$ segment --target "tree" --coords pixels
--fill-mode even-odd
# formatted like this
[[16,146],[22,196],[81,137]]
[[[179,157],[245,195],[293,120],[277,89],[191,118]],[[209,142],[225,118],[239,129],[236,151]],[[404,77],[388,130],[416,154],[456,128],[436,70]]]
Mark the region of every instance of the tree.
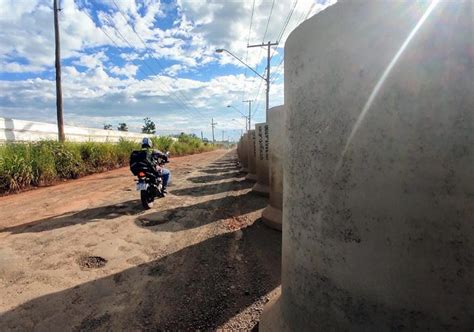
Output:
[[128,131],[128,127],[126,123],[119,123],[119,125],[117,129],[120,131]]
[[111,124],[104,124],[104,125],[103,129],[106,130],[113,130],[113,128]]
[[151,134],[155,134],[156,130],[156,128],[155,124],[150,118],[146,117],[145,119],[144,117],[144,125],[142,128],[142,133]]

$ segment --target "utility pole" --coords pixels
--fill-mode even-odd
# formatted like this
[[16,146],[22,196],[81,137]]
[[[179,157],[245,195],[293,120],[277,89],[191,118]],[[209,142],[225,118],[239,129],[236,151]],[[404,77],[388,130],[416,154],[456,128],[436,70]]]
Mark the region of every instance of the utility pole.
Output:
[[248,121],[248,130],[251,130],[251,105],[253,101],[251,100],[246,100],[242,101],[245,102],[249,104],[249,108]]
[[57,113],[58,135],[58,140],[63,143],[65,140],[63,114],[62,87],[61,84],[61,74],[60,51],[60,38],[59,25],[58,12],[62,10],[58,7],[57,0],[53,0],[54,19],[55,41],[55,59],[56,81],[56,101]]
[[201,131],[201,139],[203,142],[203,131]]
[[266,84],[266,122],[268,118],[269,102],[270,82],[270,59],[271,61],[270,54],[270,50],[271,46],[275,46],[278,45],[278,42],[272,43],[269,41],[266,43],[258,44],[254,45],[250,45],[246,46],[249,48],[256,47],[267,47],[267,65],[266,72],[267,74],[265,78]]
[[211,124],[212,130],[212,134],[213,144],[215,143],[215,139],[214,132],[215,125],[216,125],[218,124],[214,122],[212,117]]
[[222,132],[222,142],[224,142],[225,131],[223,129]]

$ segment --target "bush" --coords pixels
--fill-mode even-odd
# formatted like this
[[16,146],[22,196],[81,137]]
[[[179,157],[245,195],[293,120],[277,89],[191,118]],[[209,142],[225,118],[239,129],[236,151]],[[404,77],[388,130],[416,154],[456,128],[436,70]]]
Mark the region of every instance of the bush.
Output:
[[0,187],[1,191],[17,191],[28,186],[32,180],[32,166],[28,148],[26,146],[11,144],[4,146],[2,146],[0,154]]
[[154,148],[160,150],[164,152],[170,151],[170,149],[172,145],[174,142],[172,138],[171,137],[167,137],[162,136],[158,137],[152,137],[151,139],[153,143]]
[[32,185],[43,185],[48,184],[54,181],[57,176],[56,165],[53,146],[50,141],[43,141],[31,145],[32,178]]

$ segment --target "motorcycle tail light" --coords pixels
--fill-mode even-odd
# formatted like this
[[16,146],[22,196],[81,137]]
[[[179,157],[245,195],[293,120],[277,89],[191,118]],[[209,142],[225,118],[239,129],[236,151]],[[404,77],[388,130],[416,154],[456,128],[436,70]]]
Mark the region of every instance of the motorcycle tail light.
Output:
[[143,172],[139,172],[138,175],[140,177],[144,177],[145,175],[145,173]]

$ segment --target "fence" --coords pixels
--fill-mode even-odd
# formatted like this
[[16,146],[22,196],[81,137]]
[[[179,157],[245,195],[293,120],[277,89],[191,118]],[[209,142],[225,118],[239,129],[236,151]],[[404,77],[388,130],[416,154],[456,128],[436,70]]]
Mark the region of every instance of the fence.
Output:
[[[19,120],[0,117],[0,142],[9,142],[36,141],[48,139],[57,140],[58,136],[57,124]],[[100,142],[118,142],[122,138],[134,141],[139,141],[147,135],[137,133],[118,131],[97,129],[71,126],[65,126],[64,129],[67,140],[79,142],[89,141]]]

